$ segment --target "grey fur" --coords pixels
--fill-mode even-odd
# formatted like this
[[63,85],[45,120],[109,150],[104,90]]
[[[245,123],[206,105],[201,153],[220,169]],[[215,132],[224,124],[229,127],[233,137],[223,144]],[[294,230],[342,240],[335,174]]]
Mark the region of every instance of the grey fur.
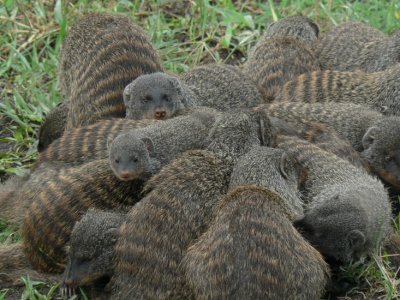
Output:
[[400,117],[396,116],[387,117],[375,111],[356,104],[332,103],[273,103],[268,106],[267,112],[271,115],[285,120],[300,126],[308,122],[320,122],[332,128],[344,138],[349,141],[354,148],[360,152],[360,156],[369,168],[382,179],[398,188],[400,187]]
[[71,233],[68,250],[68,262],[63,275],[63,290],[64,294],[69,294],[78,287],[93,285],[97,281],[106,277],[110,280],[114,272],[114,258],[115,254],[114,249],[115,244],[119,236],[119,228],[125,220],[125,214],[114,212],[108,212],[90,208],[80,221],[76,222]]
[[320,38],[316,45],[316,53],[322,68],[326,70],[351,71],[360,70],[371,72],[381,71],[391,67],[400,62],[400,31],[388,37],[380,31],[360,22],[353,21],[340,24]]
[[346,262],[372,253],[376,246],[388,233],[391,211],[388,195],[381,182],[369,175],[364,171],[351,165],[347,162],[305,141],[292,137],[285,137],[281,136],[277,146],[294,156],[308,173],[304,181],[304,201],[306,202],[305,217],[295,222],[296,226],[300,228],[307,239],[324,255],[333,257],[339,261]]
[[251,107],[255,106],[261,102],[261,96],[253,82],[243,74],[235,67],[227,65],[217,64],[210,64],[197,67],[186,73],[179,79],[171,75],[163,73],[156,73],[140,76],[126,87],[124,91],[124,102],[127,109],[127,118],[134,119],[150,118],[161,119],[165,119],[170,118],[185,111],[195,106],[206,106],[221,110]]
[[159,123],[125,133],[120,135],[112,141],[110,148],[109,160],[112,169],[118,178],[122,180],[130,180],[142,176],[146,177],[157,172],[162,166],[178,156],[182,152],[193,149],[204,149],[207,144],[205,140],[209,134],[210,128],[220,114],[213,109],[201,108],[186,116],[181,116]]

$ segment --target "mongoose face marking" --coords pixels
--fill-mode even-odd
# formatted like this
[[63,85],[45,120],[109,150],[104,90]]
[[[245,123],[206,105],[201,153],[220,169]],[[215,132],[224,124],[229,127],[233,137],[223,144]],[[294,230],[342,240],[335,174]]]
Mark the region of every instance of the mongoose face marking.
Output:
[[184,108],[185,98],[184,93],[177,78],[171,76],[160,72],[140,76],[126,87],[123,93],[123,97],[126,108],[126,117],[132,119],[140,119],[144,118],[149,119],[157,119],[161,120],[170,118],[176,114],[180,110]]
[[127,181],[142,177],[151,174],[151,165],[149,152],[153,152],[153,142],[148,138],[143,138],[141,139],[129,133],[118,135],[113,141],[110,148],[109,160],[111,168],[116,176],[123,181]]
[[280,20],[276,22],[271,23],[268,28],[264,35],[265,38],[276,37],[293,37],[302,39],[308,42],[314,41],[318,38],[319,34],[319,26],[310,19],[306,17],[302,16],[292,16]]
[[361,157],[367,162],[373,172],[386,182],[396,188],[400,188],[400,119],[397,117],[388,117],[379,121],[373,126],[368,129],[362,140],[362,144],[364,149],[361,153]]
[[123,214],[100,211],[95,209],[90,209],[82,218],[81,220],[76,223],[72,232],[70,241],[68,263],[63,275],[63,283],[64,287],[61,292],[71,295],[75,288],[92,285],[98,282],[107,283],[113,274],[114,270],[114,246],[119,236],[119,228],[125,219]]

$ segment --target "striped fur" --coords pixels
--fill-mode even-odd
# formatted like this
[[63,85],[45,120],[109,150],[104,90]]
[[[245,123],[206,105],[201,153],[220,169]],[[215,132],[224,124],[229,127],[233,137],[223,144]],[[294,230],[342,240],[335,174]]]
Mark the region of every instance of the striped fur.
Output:
[[27,194],[30,198],[30,207],[27,211],[22,228],[22,232],[24,244],[24,251],[33,267],[39,271],[50,272],[62,272],[66,262],[66,255],[63,248],[69,239],[73,226],[90,207],[96,207],[102,209],[121,209],[131,206],[139,200],[141,188],[143,182],[139,180],[124,182],[115,177],[109,166],[108,160],[95,160],[79,167],[60,170],[57,174],[43,175],[41,179],[41,185],[35,190],[32,186]]
[[62,91],[69,103],[69,109],[66,128],[69,129],[80,126],[91,124],[101,119],[116,117],[125,117],[125,107],[123,103],[122,93],[125,86],[140,75],[151,73],[163,70],[159,56],[143,30],[126,17],[119,15],[113,15],[97,13],[92,13],[83,17],[70,31],[62,46],[59,75]]

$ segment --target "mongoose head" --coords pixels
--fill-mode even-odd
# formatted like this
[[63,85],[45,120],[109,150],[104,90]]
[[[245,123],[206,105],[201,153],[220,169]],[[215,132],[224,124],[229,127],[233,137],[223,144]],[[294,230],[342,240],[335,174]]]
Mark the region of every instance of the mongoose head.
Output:
[[63,274],[63,293],[71,294],[75,288],[97,284],[107,284],[111,278],[114,272],[114,265],[113,261],[114,255],[114,246],[119,236],[119,228],[124,221],[124,215],[116,213],[100,211],[95,209],[89,209],[87,213],[75,225],[71,234],[68,252],[68,261],[67,266]]
[[277,193],[289,204],[290,208],[300,216],[303,214],[300,195],[298,187],[300,183],[302,169],[297,161],[283,150],[279,149],[261,146],[254,146],[250,151],[238,159],[235,165],[231,176],[230,189],[242,185],[255,185],[266,188]]
[[[322,200],[322,204],[317,205],[306,212],[304,217],[295,221],[294,225],[311,244],[315,247],[327,258],[332,258],[338,261],[346,263],[360,258],[370,250],[373,245],[368,241],[366,224],[368,219],[367,214],[359,207],[365,198],[377,196],[367,188],[365,190],[350,188],[346,188],[331,196],[322,195],[320,199],[328,197],[331,198]],[[316,199],[312,200],[320,202]]]
[[116,176],[123,181],[128,181],[149,176],[151,173],[151,167],[150,154],[153,150],[153,143],[151,139],[138,137],[134,132],[129,132],[118,135],[112,142],[109,151],[109,160],[110,166]]
[[162,120],[170,118],[181,110],[185,108],[184,103],[186,103],[185,94],[181,85],[178,79],[164,73],[159,72],[155,73],[142,75],[125,87],[123,94],[124,103],[126,107],[126,117],[132,119],[158,119]]
[[319,34],[319,26],[307,17],[301,16],[291,16],[272,23],[269,26],[263,37],[265,38],[276,37],[293,37],[301,39],[307,42],[313,42],[318,38]]
[[378,175],[383,180],[389,184],[399,189],[400,189],[400,117],[385,117],[377,122],[367,130],[362,139],[363,152],[361,152],[361,156],[366,162],[374,173]]

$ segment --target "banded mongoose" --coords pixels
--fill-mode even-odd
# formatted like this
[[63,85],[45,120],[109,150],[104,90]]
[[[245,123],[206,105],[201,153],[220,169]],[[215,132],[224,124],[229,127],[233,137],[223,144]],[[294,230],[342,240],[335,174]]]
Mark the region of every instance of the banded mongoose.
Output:
[[[349,161],[352,165],[369,170],[368,166],[362,159],[359,152],[357,152],[347,139],[341,136],[333,129],[319,122],[314,122],[306,120],[302,120],[302,123],[296,122],[288,122],[282,119],[270,116],[272,127],[273,125],[278,135],[296,136],[313,144],[326,151],[333,153],[343,159]],[[261,105],[256,109],[264,109],[265,106]]]
[[267,115],[255,113],[236,112],[229,114],[224,114],[214,126],[207,140],[209,147],[205,150],[188,151],[161,169],[159,173],[151,178],[147,183],[144,190],[147,194],[128,214],[126,223],[121,228],[121,236],[116,245],[116,255],[117,261],[115,274],[114,299],[138,298],[153,299],[181,297],[188,298],[191,294],[186,284],[180,265],[183,255],[190,243],[200,235],[211,220],[212,210],[220,198],[227,190],[234,161],[241,155],[250,150],[252,146],[261,144],[263,140],[266,145],[271,145],[273,136]]
[[130,181],[122,181],[115,176],[110,168],[108,159],[91,161],[81,166],[59,169],[56,174],[45,174],[35,179],[41,182],[36,187],[25,184],[22,188],[30,205],[23,221],[22,232],[24,251],[33,267],[42,272],[60,273],[65,269],[66,255],[64,247],[69,240],[73,226],[90,207],[108,210],[121,210],[126,211],[141,198],[140,194],[144,181],[140,178]]
[[217,111],[207,108],[203,108],[185,116],[180,116],[139,129],[133,130],[118,136],[112,141],[109,151],[109,159],[111,168],[116,176],[122,180],[130,180],[142,176],[147,178],[158,171],[161,167],[185,151],[195,149],[204,149],[206,146],[205,141],[213,124],[219,115]]
[[328,268],[318,251],[308,244],[292,225],[291,221],[303,216],[302,203],[298,189],[298,180],[300,176],[293,160],[282,150],[257,146],[237,160],[231,176],[229,194],[224,197],[216,208],[216,216],[207,230],[189,249],[184,259],[186,274],[197,298],[204,299],[320,299],[327,281]]
[[285,103],[273,103],[268,105],[267,112],[271,115],[296,124],[303,124],[309,122],[320,122],[332,128],[344,138],[349,141],[354,148],[360,152],[360,156],[372,172],[378,175],[381,179],[397,188],[400,188],[400,117],[396,116],[384,116],[380,113],[356,104],[328,103],[301,103],[287,102]]
[[26,257],[23,253],[23,248],[21,243],[17,243],[8,245],[4,244],[0,245],[0,289],[13,287],[16,286],[23,286],[24,284],[22,277],[29,277],[33,281],[42,281],[58,283],[61,279],[61,276],[53,274],[40,273],[32,269],[32,267]]
[[400,64],[398,64],[384,71],[372,73],[365,73],[360,71],[352,72],[344,72],[327,70],[325,71],[316,71],[309,73],[303,74],[286,83],[281,92],[277,97],[277,101],[296,102],[310,103],[319,102],[353,103],[366,106],[378,111],[386,115],[400,115],[400,88],[398,82],[400,75]]
[[68,116],[66,125],[67,129],[91,124],[101,119],[116,117],[121,118],[125,117],[125,108],[122,94],[125,86],[140,75],[163,71],[160,58],[143,29],[136,25],[127,17],[120,15],[113,15],[102,13],[91,13],[86,15],[75,25],[71,29],[61,47],[59,78],[61,89],[69,104]]
[[229,109],[247,108],[255,106],[261,102],[261,96],[255,84],[248,78],[237,68],[233,66],[221,64],[206,64],[208,65],[198,66],[184,74],[179,78],[163,73],[157,73],[140,76],[127,86],[124,91],[124,102],[127,109],[127,118],[134,119],[152,118],[159,119],[167,119],[179,114],[192,107],[197,106],[206,106],[225,111]]
[[72,129],[64,132],[62,136],[50,144],[44,151],[40,153],[36,166],[40,165],[44,162],[57,162],[69,166],[76,166],[94,160],[108,157],[109,151],[108,144],[120,134],[128,131],[132,129],[144,127],[161,122],[156,120],[130,120],[114,118],[110,120],[102,120],[93,124]]
[[322,69],[327,70],[350,71],[361,70],[367,72],[375,72],[384,70],[393,66],[400,62],[400,30],[388,37],[380,31],[366,24],[356,21],[353,21],[340,24],[324,35],[316,42],[316,54]]
[[243,66],[243,72],[253,80],[257,85],[263,96],[265,102],[269,102],[273,101],[285,83],[298,75],[320,69],[311,47],[312,42],[317,39],[319,32],[318,25],[307,18],[302,16],[296,16],[283,19],[271,25],[257,43],[250,51],[247,62]]
[[47,114],[45,118],[43,123],[41,124],[39,132],[38,151],[41,152],[47,148],[52,142],[62,136],[66,125],[68,112],[68,104],[65,102],[60,102],[54,109]]
[[119,228],[125,220],[125,214],[114,212],[108,212],[90,208],[80,221],[76,222],[71,233],[68,249],[68,261],[67,266],[63,274],[63,280],[62,293],[68,295],[74,294],[76,288],[86,286],[92,286],[100,281],[104,285],[108,284],[114,272],[114,258],[115,254],[114,247],[119,235]]
[[380,181],[369,175],[364,170],[355,167],[346,161],[307,142],[294,137],[280,136],[277,143],[278,147],[287,151],[289,155],[293,155],[305,170],[307,175],[304,180],[304,200],[306,204],[304,218],[296,220],[294,224],[310,242],[314,246],[326,257],[331,257],[342,263],[346,263],[372,253],[378,243],[387,236],[390,221],[391,209],[387,193]]

